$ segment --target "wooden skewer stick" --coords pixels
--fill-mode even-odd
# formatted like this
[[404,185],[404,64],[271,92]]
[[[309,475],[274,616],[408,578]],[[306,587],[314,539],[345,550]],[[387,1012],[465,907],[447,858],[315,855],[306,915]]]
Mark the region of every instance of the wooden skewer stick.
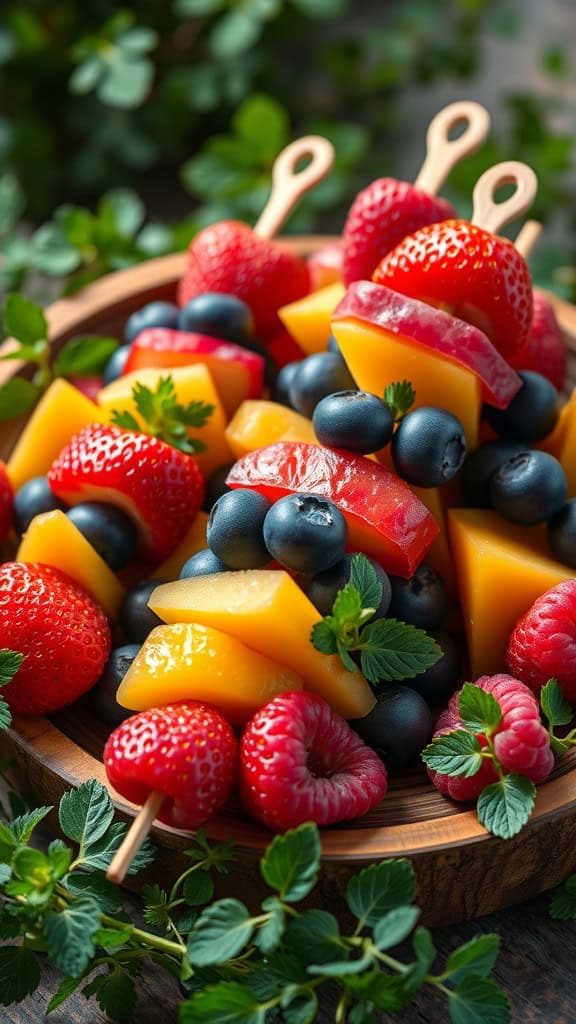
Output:
[[[332,143],[322,136],[305,136],[291,143],[278,156],[272,169],[272,190],[267,203],[254,228],[254,232],[261,238],[270,239],[278,233],[288,216],[303,194],[309,190],[326,176],[332,167],[335,153]],[[298,163],[305,158],[310,158],[308,165],[300,171],[297,170]]]
[[[516,161],[505,161],[490,168],[478,179],[473,192],[473,210],[472,223],[495,234],[507,223],[526,212],[533,202],[537,192],[538,184],[535,172],[526,164]],[[509,198],[501,202],[496,202],[494,197],[498,188],[506,184],[515,184],[515,191]]]
[[[415,187],[424,191],[431,195],[436,195],[454,166],[466,156],[477,150],[486,139],[490,126],[490,116],[487,110],[478,103],[471,101],[459,101],[446,106],[433,119],[428,128],[426,140],[427,146],[426,158],[414,183]],[[459,124],[465,124],[466,128],[457,139],[450,139],[449,134]]]
[[144,842],[161,807],[165,798],[161,792],[152,791],[144,804],[129,829],[123,841],[115,855],[106,873],[107,879],[116,884],[122,883],[136,854]]
[[523,226],[518,234],[514,243],[515,247],[520,254],[527,260],[538,242],[544,226],[539,222],[534,220],[528,220]]

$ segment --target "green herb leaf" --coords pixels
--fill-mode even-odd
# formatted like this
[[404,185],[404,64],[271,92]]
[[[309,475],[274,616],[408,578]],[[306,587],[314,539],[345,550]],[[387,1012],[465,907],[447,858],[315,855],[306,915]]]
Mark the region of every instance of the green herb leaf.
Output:
[[82,872],[73,872],[66,876],[65,883],[68,890],[77,895],[86,895],[92,897],[98,904],[103,913],[113,913],[122,905],[124,898],[122,891],[119,887],[108,881],[103,875],[89,874]]
[[47,915],[44,922],[43,933],[47,943],[49,956],[58,968],[71,977],[78,977],[88,965],[94,954],[94,945],[92,937],[100,926],[100,910],[97,903],[89,897],[82,896],[65,908]]
[[266,955],[273,952],[279,945],[282,939],[284,933],[285,923],[285,915],[284,908],[279,898],[272,896],[263,901],[262,906],[262,910],[270,915],[270,919],[259,928],[254,938],[254,943],[260,951]]
[[571,723],[573,716],[571,705],[564,696],[557,679],[551,678],[542,688],[540,695],[540,703],[543,712],[551,726],[558,726],[567,725]]
[[0,695],[0,730],[8,729],[12,722],[12,717],[10,708],[6,700]]
[[463,727],[474,733],[491,735],[501,722],[502,718],[502,710],[493,695],[470,683],[465,683],[460,692],[458,699],[458,706]]
[[361,635],[361,667],[363,673],[370,682],[403,680],[418,675],[434,665],[442,656],[442,651],[436,642],[422,630],[394,619],[379,619],[364,626]]
[[57,990],[48,1003],[46,1010],[47,1015],[51,1013],[62,1005],[78,988],[82,982],[82,977],[78,978],[65,978],[60,984]]
[[476,736],[464,730],[456,730],[450,733],[436,736],[429,745],[425,747],[421,754],[422,760],[425,765],[433,770],[452,777],[472,777],[478,772],[482,764],[481,746]]
[[72,851],[59,839],[55,839],[49,845],[47,852],[48,860],[53,873],[56,878],[61,879],[67,872],[71,862],[72,856]]
[[264,1024],[266,1012],[261,1006],[250,988],[236,982],[224,981],[216,985],[207,986],[203,990],[196,992],[194,996],[180,1006],[179,1024]]
[[414,871],[409,861],[401,858],[401,860],[390,860],[369,866],[350,879],[346,892],[346,899],[351,912],[360,920],[362,928],[366,925],[374,926],[384,914],[393,909],[412,903],[416,895]]
[[46,885],[50,884],[50,877],[49,862],[46,856],[42,851],[26,847],[20,847],[15,853],[12,860],[12,866],[13,874],[20,880],[33,882],[39,886],[42,881]]
[[94,933],[93,938],[94,945],[107,949],[113,949],[126,944],[131,938],[134,929],[132,925],[128,924],[121,928],[100,928]]
[[[80,862],[83,867],[88,870],[106,870],[119,847],[127,831],[126,825],[122,822],[114,822],[101,838],[85,847]],[[150,864],[154,859],[154,847],[151,841],[147,840],[133,859],[127,874],[135,874]]]
[[130,430],[140,432],[141,428],[139,421],[128,411],[121,412],[117,410],[113,410],[111,420],[112,424],[126,430]]
[[20,1002],[37,989],[40,982],[40,967],[37,957],[29,950],[21,946],[10,946],[0,949],[0,1004],[6,1006]]
[[310,638],[311,642],[316,650],[328,655],[336,653],[337,649],[337,635],[335,631],[331,626],[329,621],[330,617],[326,617],[321,621],[315,624],[312,630]]
[[40,393],[39,388],[31,382],[21,377],[13,377],[5,384],[0,387],[0,421],[10,419],[25,414],[36,404]]
[[145,904],[143,915],[145,922],[155,927],[164,928],[168,927],[170,917],[166,907],[168,900],[168,894],[156,883],[143,886],[142,893]]
[[214,883],[212,877],[208,871],[202,870],[196,870],[187,876],[183,884],[183,896],[189,906],[199,906],[209,903],[214,894]]
[[384,392],[384,403],[390,408],[395,420],[398,420],[406,414],[415,401],[416,393],[411,384],[408,380],[400,380],[402,381],[394,382],[387,386]]
[[[204,450],[206,446],[200,440],[189,435],[189,429],[203,427],[214,411],[214,405],[200,401],[192,401],[185,406],[178,402],[173,376],[160,377],[155,391],[136,381],[132,391],[133,400],[141,421],[135,429],[142,430],[184,452],[190,454]],[[119,412],[114,409],[112,422],[119,426],[127,427],[128,423],[137,422],[129,410]],[[133,425],[127,429],[134,429]]]
[[327,977],[343,977],[360,974],[372,966],[374,961],[370,954],[363,954],[353,959],[339,960],[330,963],[316,964],[312,964],[307,968],[310,974],[326,976]]
[[289,922],[285,935],[285,942],[286,948],[294,953],[302,961],[307,964],[312,963],[323,964],[339,959],[347,959],[347,950],[341,942],[338,920],[329,912],[312,908]]
[[114,808],[110,797],[104,786],[95,780],[91,780],[64,794],[59,807],[59,819],[61,828],[65,835],[79,844],[80,848],[79,858],[83,859],[84,852],[102,838],[110,826],[114,816]]
[[19,816],[13,819],[9,826],[15,838],[20,845],[24,845],[28,843],[34,830],[45,818],[53,809],[51,806],[44,806]]
[[526,777],[512,773],[485,788],[478,798],[477,807],[478,820],[490,832],[500,838],[509,839],[518,833],[528,820],[533,810],[536,793],[534,783]]
[[33,345],[38,342],[45,341],[48,336],[48,327],[42,308],[23,296],[16,293],[11,293],[5,296],[2,314],[5,333],[25,345]]
[[109,337],[93,336],[74,337],[62,347],[56,356],[53,365],[54,374],[62,377],[97,375],[103,371],[110,357],[119,346],[119,342],[115,339]]
[[12,679],[19,669],[24,659],[24,655],[9,649],[0,649],[0,687],[7,685]]
[[261,861],[261,874],[268,885],[279,892],[281,899],[285,902],[296,902],[304,898],[315,886],[320,868],[320,857],[321,851],[318,828],[312,823],[305,823],[300,826],[276,837],[268,847]]
[[382,585],[373,566],[367,557],[362,554],[356,554],[352,559],[350,570],[350,583],[359,593],[362,608],[378,608],[382,599]]
[[17,848],[19,844],[17,839],[8,824],[4,822],[0,819],[0,862],[5,862],[10,863],[14,852]]
[[348,672],[357,672],[357,666],[351,657],[346,646],[340,638],[338,638],[336,644],[337,652],[343,665]]
[[359,616],[362,610],[362,600],[359,592],[351,583],[347,583],[338,593],[333,604],[332,615],[342,627],[349,622],[353,624],[357,622]]
[[188,940],[188,958],[192,965],[200,967],[223,963],[227,960],[238,955],[249,942],[254,930],[252,919],[245,905],[236,899],[228,898],[216,902],[204,910],[197,920]]
[[377,921],[373,930],[373,941],[375,946],[382,951],[392,948],[402,942],[413,930],[420,913],[419,908],[411,906],[401,906],[390,911]]
[[572,875],[566,881],[561,888],[557,889],[553,895],[550,907],[550,916],[555,919],[560,920],[576,920],[576,875]]
[[495,982],[489,979],[476,977],[466,977],[457,988],[449,997],[449,1010],[452,1024],[510,1024],[512,1017],[510,1004],[508,998]]
[[120,1022],[130,1020],[133,1016],[136,1004],[136,992],[133,980],[125,973],[114,972],[107,975],[96,977],[83,991],[86,996],[94,995],[102,1011],[113,1020]]
[[457,985],[467,976],[487,977],[491,973],[498,956],[500,945],[500,936],[493,934],[478,935],[449,955],[446,966],[446,970],[450,975],[451,982]]
[[283,1024],[310,1024],[317,1020],[318,1001],[314,991],[302,991],[299,986],[293,986],[286,989],[283,994],[281,1002]]
[[415,962],[404,976],[404,983],[406,992],[411,995],[422,985],[436,958],[436,951],[430,931],[426,927],[418,927],[413,936],[412,942],[414,953],[416,958]]

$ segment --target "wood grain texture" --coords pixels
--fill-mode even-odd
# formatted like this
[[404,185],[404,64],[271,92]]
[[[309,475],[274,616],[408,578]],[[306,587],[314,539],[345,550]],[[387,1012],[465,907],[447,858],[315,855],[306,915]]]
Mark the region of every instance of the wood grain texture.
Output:
[[[423,770],[408,772],[394,780],[384,803],[364,819],[323,831],[323,851],[326,869],[323,875],[324,898],[328,906],[339,900],[348,876],[360,866],[387,856],[411,856],[429,923],[456,921],[483,914],[523,899],[559,882],[576,864],[576,750],[566,757],[550,780],[539,788],[536,810],[527,828],[515,839],[506,843],[488,835],[479,825],[473,810],[462,809],[441,796],[430,785]],[[12,732],[0,742],[14,758],[28,789],[44,802],[56,802],[67,788],[94,777],[106,782],[101,756],[106,734],[85,700],[51,719],[18,719]],[[101,279],[74,298],[59,301],[47,310],[55,350],[73,334],[98,332],[118,334],[129,313],[151,299],[172,298],[186,257],[177,253]],[[245,818],[239,806],[232,804],[208,828],[213,838],[233,838],[242,850],[233,882],[237,892],[248,887],[255,895],[261,882],[257,866],[258,855],[271,836]],[[176,870],[188,835],[157,825],[153,834],[162,851],[161,870]],[[0,457],[6,457],[22,425],[14,422],[1,427]],[[576,310],[561,300],[553,300],[565,329],[576,331]],[[290,243],[300,252],[311,252],[331,239],[318,237],[297,239]],[[135,809],[116,795],[119,812],[126,818],[134,817]],[[11,364],[0,364],[2,374],[18,370]]]

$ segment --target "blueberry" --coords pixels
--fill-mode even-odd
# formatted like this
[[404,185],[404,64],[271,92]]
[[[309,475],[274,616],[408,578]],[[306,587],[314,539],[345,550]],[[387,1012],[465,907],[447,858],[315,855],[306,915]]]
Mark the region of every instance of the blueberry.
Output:
[[303,573],[318,573],[329,569],[344,557],[347,535],[346,521],[337,507],[330,501],[314,494],[297,493],[283,497],[272,506],[264,521],[264,541],[271,556],[287,567]]
[[51,488],[46,477],[38,476],[29,480],[15,492],[13,516],[16,531],[20,534],[24,533],[35,516],[42,513],[58,510],[66,511],[67,506],[56,497]]
[[206,481],[204,500],[202,506],[204,512],[209,513],[215,503],[223,494],[228,493],[230,489],[225,482],[228,474],[234,463],[230,463],[223,466],[213,472]]
[[153,591],[160,585],[170,581],[163,579],[152,579],[141,581],[133,586],[127,591],[120,609],[119,622],[129,643],[143,643],[153,628],[162,624],[162,620],[148,607],[148,601]]
[[149,328],[162,328],[177,329],[178,325],[180,310],[175,304],[163,301],[156,301],[147,304],[130,316],[126,322],[124,330],[125,341],[129,344],[133,342],[140,332]]
[[131,350],[131,346],[127,344],[119,347],[115,351],[110,357],[104,369],[102,377],[103,384],[107,385],[122,376],[123,372]]
[[113,571],[121,569],[134,557],[138,543],[138,535],[136,527],[128,515],[119,508],[105,503],[95,502],[85,502],[70,508],[67,513],[68,517]]
[[243,345],[254,341],[254,322],[250,307],[235,295],[215,292],[207,292],[194,297],[181,309],[179,317],[179,329],[186,331],[191,331]]
[[567,482],[563,468],[554,457],[543,451],[533,450],[521,452],[503,463],[491,478],[490,489],[492,504],[495,510],[506,519],[521,525],[534,525],[548,521],[560,512],[567,496]]
[[388,768],[392,770],[402,769],[414,761],[428,743],[432,735],[433,723],[431,711],[422,696],[413,689],[402,685],[390,685],[378,696],[376,706],[366,717],[350,721],[350,724],[362,739],[377,752]]
[[466,457],[459,476],[459,483],[464,504],[469,507],[476,507],[487,508],[491,507],[490,486],[491,477],[502,464],[514,455],[526,450],[526,445],[520,442],[504,441],[489,441],[482,444],[473,452]]
[[263,528],[266,515],[271,506],[269,501],[257,491],[249,489],[237,489],[222,495],[213,506],[209,516],[207,528],[207,542],[211,551],[229,567],[233,569],[260,568],[270,561],[270,556],[264,541]]
[[439,574],[429,565],[422,563],[409,580],[396,576],[391,576],[392,597],[388,611],[388,616],[426,630],[434,630],[440,626],[448,610],[448,598],[445,584]]
[[127,644],[113,650],[105,667],[103,674],[90,692],[90,700],[96,715],[109,726],[114,729],[127,718],[134,714],[134,711],[123,708],[116,702],[116,694],[119,686],[140,649],[140,644]]
[[483,415],[498,435],[506,439],[528,442],[542,440],[551,433],[557,422],[559,411],[558,393],[551,382],[541,374],[526,369],[518,373],[524,384],[505,410],[500,410],[490,406],[484,406]]
[[549,546],[555,558],[559,561],[571,568],[576,569],[576,499],[572,499],[566,503],[554,517],[549,521],[547,533]]
[[290,390],[296,374],[300,366],[300,362],[296,361],[287,364],[280,369],[276,378],[273,394],[276,401],[291,408]]
[[410,679],[403,680],[403,684],[419,693],[429,705],[445,704],[456,689],[461,677],[463,662],[463,653],[461,644],[455,639],[453,635],[443,631],[431,631],[430,635],[442,649],[443,654],[440,660],[425,672]]
[[389,443],[392,438],[394,427],[394,419],[390,410],[376,395],[358,390],[350,390],[333,393],[324,398],[316,405],[313,415],[313,423],[316,436],[321,444],[347,449],[362,454],[369,454],[377,451]]
[[399,475],[409,483],[421,487],[435,487],[440,486],[452,479],[462,466],[466,453],[466,441],[462,425],[459,419],[446,410],[434,407],[423,406],[408,413],[400,422],[392,440],[392,455],[395,467]]
[[179,578],[183,579],[200,576],[211,575],[215,573],[228,571],[228,567],[208,548],[201,550],[190,557],[184,564],[181,569]]
[[316,406],[321,399],[335,392],[351,389],[355,387],[354,381],[344,361],[340,355],[330,352],[324,352],[309,356],[300,362],[289,387],[290,404],[298,411],[311,418]]
[[330,333],[328,340],[327,351],[338,354],[342,357],[341,350],[339,345],[334,335]]
[[[349,582],[351,565],[355,554],[346,554],[344,558],[329,569],[314,576],[311,581],[308,590],[308,597],[322,616],[330,614],[338,592]],[[372,559],[368,559],[376,573],[378,579],[382,586],[382,598],[373,618],[384,617],[387,613],[391,597],[391,584],[388,576],[380,564]]]

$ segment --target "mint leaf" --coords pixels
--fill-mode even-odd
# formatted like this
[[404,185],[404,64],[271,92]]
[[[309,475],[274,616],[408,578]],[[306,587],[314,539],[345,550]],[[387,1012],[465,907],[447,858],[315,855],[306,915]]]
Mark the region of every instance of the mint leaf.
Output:
[[482,764],[481,746],[476,736],[463,730],[456,730],[450,733],[436,736],[429,745],[425,747],[421,754],[422,760],[427,767],[442,774],[454,777],[472,777],[478,772]]
[[372,564],[364,554],[356,554],[351,561],[349,582],[359,593],[362,608],[378,608],[382,599],[382,585]]
[[119,887],[108,881],[103,875],[89,874],[82,872],[73,872],[67,875],[65,882],[67,889],[77,895],[88,895],[95,900],[103,913],[111,914],[119,909],[123,902],[124,898],[122,891]]
[[346,646],[340,638],[338,638],[336,644],[337,652],[344,667],[350,672],[357,672],[357,665],[351,657]]
[[498,956],[500,945],[500,936],[493,934],[478,935],[449,955],[445,969],[449,973],[451,982],[457,985],[467,976],[487,977],[492,971]]
[[571,875],[559,890],[558,888],[553,895],[550,907],[550,915],[553,919],[562,920],[576,920],[576,875]]
[[449,1011],[452,1024],[509,1024],[512,1020],[511,1006],[507,997],[494,981],[486,978],[472,977],[466,977],[449,997]]
[[199,869],[194,871],[185,878],[183,885],[183,896],[189,906],[200,906],[209,903],[213,897],[214,893],[214,883],[211,874],[207,871]]
[[250,988],[235,982],[223,981],[216,985],[210,985],[195,993],[193,997],[180,1006],[179,1024],[264,1024],[266,1012],[258,1002],[256,997]]
[[10,863],[14,852],[17,848],[19,844],[9,825],[0,819],[0,862]]
[[142,893],[145,904],[143,915],[145,921],[151,926],[161,928],[168,928],[170,917],[166,908],[168,901],[168,893],[156,883],[153,884],[143,886]]
[[52,872],[57,879],[61,879],[67,872],[71,862],[72,856],[72,850],[59,839],[55,839],[48,845],[47,856]]
[[381,952],[391,948],[402,942],[413,930],[420,913],[419,908],[411,906],[401,906],[390,911],[377,921],[373,929],[373,943]]
[[5,333],[25,345],[33,345],[38,342],[47,340],[48,334],[48,326],[42,308],[23,296],[15,293],[11,293],[5,296],[2,314]]
[[40,969],[38,959],[31,951],[20,946],[10,946],[0,949],[0,1005],[8,1006],[21,1001],[37,989],[40,982]]
[[347,949],[342,945],[338,921],[333,915],[326,911],[313,909],[303,913],[297,918],[290,921],[287,927],[284,941],[287,948],[291,951],[303,962],[307,964],[315,963],[320,964],[331,962],[338,959],[347,959]]
[[12,679],[19,669],[24,659],[24,655],[9,649],[0,649],[0,687],[7,685]]
[[113,1020],[121,1022],[129,1020],[133,1017],[136,1001],[136,993],[133,980],[125,973],[113,972],[109,974],[97,976],[83,991],[86,996],[94,995],[102,1011]]
[[59,820],[61,828],[65,835],[80,845],[79,859],[83,861],[85,851],[103,837],[110,826],[114,816],[114,808],[110,797],[104,786],[96,780],[91,780],[64,794],[59,806]]
[[314,991],[302,991],[299,986],[295,986],[291,989],[290,987],[284,990],[281,1002],[283,1024],[310,1024],[317,1020],[318,1001]]
[[277,836],[267,848],[260,865],[263,878],[270,887],[278,891],[283,902],[296,902],[302,899],[314,888],[319,874],[321,849],[318,829],[313,823],[305,823],[296,828]]
[[395,420],[401,419],[411,407],[415,401],[416,393],[411,384],[408,380],[400,380],[402,381],[394,382],[387,386],[384,392],[384,403],[390,408]]
[[82,982],[82,977],[78,978],[65,978],[60,984],[56,992],[52,997],[49,1002],[46,1009],[46,1014],[49,1014],[61,1006],[78,988]]
[[13,819],[9,827],[17,841],[21,845],[26,845],[29,841],[34,830],[54,808],[50,806],[44,806],[19,816]]
[[348,623],[354,624],[357,622],[363,607],[361,597],[359,592],[351,583],[347,583],[338,593],[333,604],[332,615],[338,622],[340,629]]
[[361,923],[361,927],[376,925],[382,916],[390,910],[413,903],[416,893],[414,872],[412,866],[407,859],[381,861],[383,862],[371,865],[352,877],[347,885],[346,896],[348,907]]
[[204,910],[197,920],[188,940],[188,958],[191,964],[199,967],[222,963],[238,955],[250,941],[254,928],[253,922],[245,905],[236,899],[228,898],[216,902]]
[[436,951],[430,931],[426,928],[421,926],[415,931],[412,942],[414,952],[416,960],[404,977],[404,982],[407,992],[413,993],[422,985],[428,973],[436,958]]
[[12,717],[9,705],[5,699],[0,695],[0,730],[8,729],[12,722]]
[[502,721],[502,710],[493,695],[470,683],[464,683],[458,698],[458,707],[463,727],[474,733],[491,735]]
[[56,356],[53,365],[53,371],[57,377],[99,375],[103,370],[110,357],[119,346],[119,342],[111,337],[94,336],[75,337],[67,342],[60,350]]
[[337,649],[337,637],[336,633],[326,618],[315,624],[312,630],[310,638],[311,642],[316,650],[328,655],[336,653]]
[[48,954],[56,966],[70,977],[78,977],[86,968],[94,955],[95,948],[92,937],[100,926],[100,910],[97,903],[89,897],[81,896],[70,905],[46,916],[43,928],[43,934],[48,946]]
[[534,783],[526,777],[512,773],[485,788],[479,796],[477,804],[477,815],[480,822],[487,830],[499,838],[508,839],[516,835],[527,822],[533,810],[536,793]]
[[122,928],[100,928],[94,933],[93,938],[94,945],[107,949],[113,949],[126,944],[130,939],[134,930],[132,925],[127,924]]
[[[85,846],[82,856],[78,858],[75,866],[80,865],[86,869],[106,871],[114,855],[118,849],[127,831],[126,825],[122,822],[114,822],[99,840]],[[128,870],[129,875],[135,874],[150,864],[154,858],[154,847],[150,840],[146,841],[134,857]]]
[[395,681],[413,677],[433,666],[442,656],[442,651],[438,644],[422,630],[394,619],[380,619],[368,624],[362,629],[359,648],[361,652],[361,668],[364,675],[370,682],[387,681]]
[[120,411],[114,410],[112,422],[119,426],[144,431],[189,454],[205,450],[207,446],[199,439],[188,436],[190,428],[201,428],[214,412],[214,405],[200,401],[191,401],[185,406],[178,402],[173,376],[160,377],[155,391],[137,381],[132,390],[132,396],[142,423],[138,423],[129,411]]
[[262,953],[266,955],[273,952],[279,945],[282,939],[284,933],[285,923],[285,915],[284,908],[281,902],[278,898],[273,896],[263,901],[261,909],[270,915],[270,919],[260,927],[254,938],[254,944],[259,948]]
[[557,679],[551,678],[542,688],[540,695],[540,703],[543,712],[551,726],[558,726],[567,725],[571,723],[573,716],[571,705],[564,696]]
[[121,412],[117,410],[112,410],[111,422],[112,424],[126,430],[141,432],[141,427],[138,421],[130,412],[126,411]]
[[0,387],[0,421],[10,419],[25,414],[35,405],[39,397],[40,391],[32,382],[20,377],[13,377],[7,383]]

